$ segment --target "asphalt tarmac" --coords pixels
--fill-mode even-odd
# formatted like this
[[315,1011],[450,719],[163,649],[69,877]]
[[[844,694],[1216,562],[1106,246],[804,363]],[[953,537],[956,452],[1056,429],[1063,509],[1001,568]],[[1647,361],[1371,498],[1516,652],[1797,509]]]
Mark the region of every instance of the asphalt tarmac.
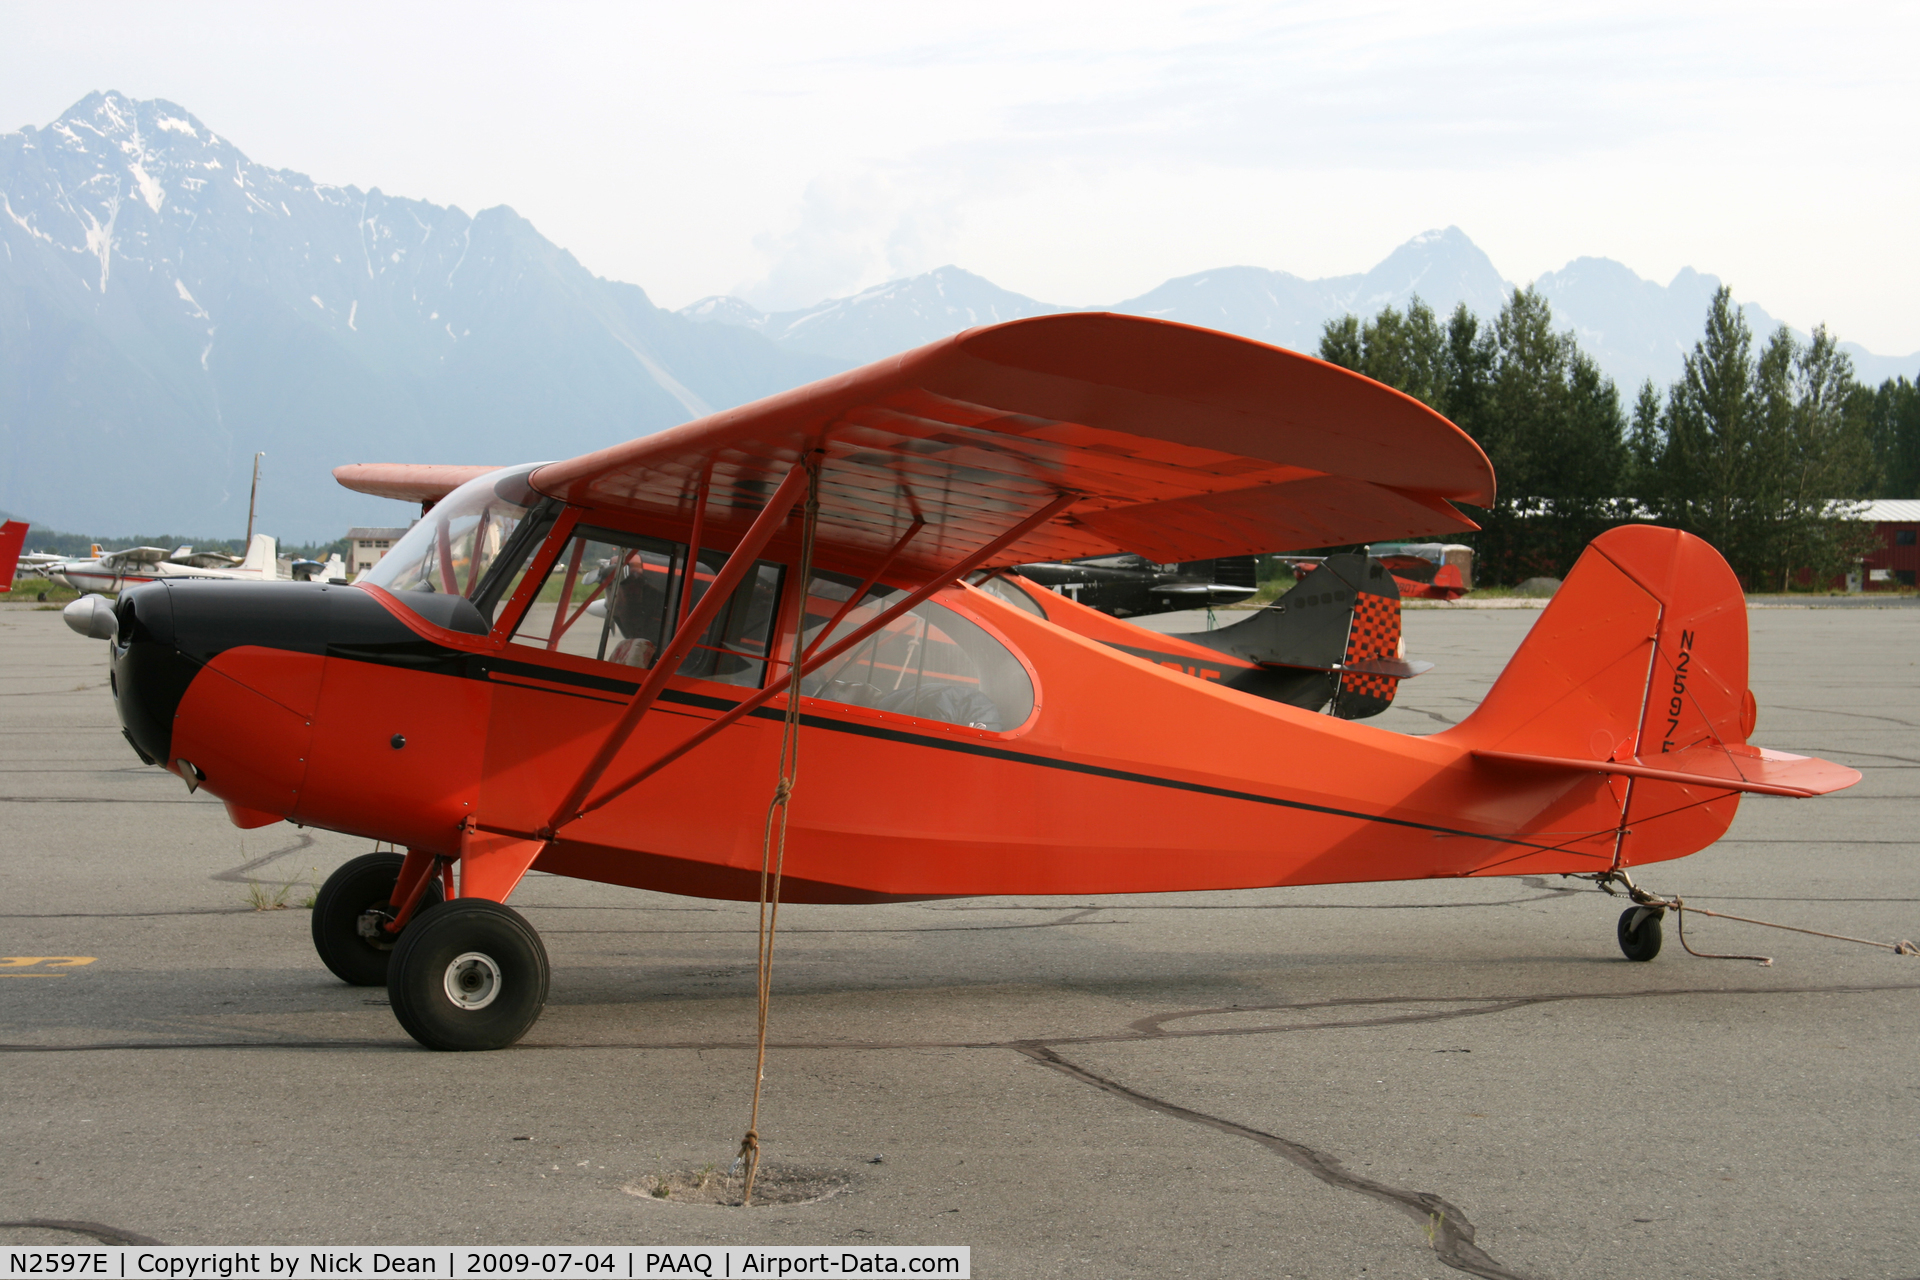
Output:
[[[0,1242],[970,1244],[975,1276],[1539,1277],[1920,1277],[1920,959],[1821,938],[1707,920],[1688,931],[1697,950],[1772,954],[1775,965],[1689,957],[1673,938],[1652,964],[1625,962],[1613,938],[1621,902],[1557,880],[1485,880],[1206,894],[785,909],[761,1130],[769,1161],[846,1177],[847,1190],[817,1203],[745,1210],[664,1202],[626,1190],[652,1175],[726,1166],[746,1125],[753,1027],[753,909],[533,876],[513,901],[542,932],[555,965],[551,1004],[525,1043],[503,1053],[448,1055],[420,1051],[394,1024],[382,990],[344,987],[312,955],[304,896],[363,843],[283,825],[237,832],[217,804],[134,759],[113,718],[101,645],[70,634],[56,612],[0,606],[0,1088]],[[1867,775],[1852,792],[1806,801],[1748,798],[1728,839],[1691,859],[1648,869],[1643,882],[1720,910],[1887,941],[1920,936],[1920,616],[1911,611],[1769,609],[1752,614],[1760,744],[1839,759]],[[1375,724],[1425,734],[1464,717],[1538,614],[1529,610],[1408,612],[1409,655],[1438,662]]]

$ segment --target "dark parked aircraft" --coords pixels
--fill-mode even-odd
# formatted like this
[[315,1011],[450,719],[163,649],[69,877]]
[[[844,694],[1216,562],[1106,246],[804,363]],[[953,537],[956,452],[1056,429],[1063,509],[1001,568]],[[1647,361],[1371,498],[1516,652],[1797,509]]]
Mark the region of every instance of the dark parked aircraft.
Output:
[[1066,562],[1045,562],[1018,566],[1014,571],[1028,580],[1113,617],[1127,617],[1236,603],[1252,597],[1258,589],[1256,556],[1237,556],[1169,564],[1155,563],[1140,555],[1120,554]]

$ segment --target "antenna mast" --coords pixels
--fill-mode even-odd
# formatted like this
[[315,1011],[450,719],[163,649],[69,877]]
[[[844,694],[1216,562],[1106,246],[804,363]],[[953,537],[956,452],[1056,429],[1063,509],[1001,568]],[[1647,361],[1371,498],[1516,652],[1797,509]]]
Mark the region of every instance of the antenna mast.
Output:
[[255,506],[257,498],[260,464],[260,459],[264,456],[264,452],[257,452],[254,457],[252,483],[250,494],[248,524],[243,554],[251,545],[255,521]]

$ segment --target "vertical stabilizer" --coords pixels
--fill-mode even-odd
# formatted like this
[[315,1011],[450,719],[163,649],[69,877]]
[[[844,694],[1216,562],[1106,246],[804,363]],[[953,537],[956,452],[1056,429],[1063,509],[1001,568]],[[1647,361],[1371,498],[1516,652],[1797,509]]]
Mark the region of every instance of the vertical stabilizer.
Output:
[[26,522],[7,521],[0,524],[0,592],[10,591],[17,565],[29,527]]
[[1744,593],[1726,561],[1705,541],[1677,530],[1637,525],[1614,529],[1598,537],[1583,554],[1479,708],[1448,735],[1481,748],[1603,760],[1674,752],[1708,744],[1744,744],[1753,727],[1753,703],[1748,690],[1748,644]]
[[1466,721],[1434,738],[1466,746],[1488,768],[1554,771],[1612,789],[1621,814],[1618,831],[1605,839],[1620,866],[1683,856],[1717,840],[1732,821],[1742,789],[1804,795],[1849,784],[1859,776],[1817,760],[1783,770],[1794,790],[1783,790],[1761,776],[1782,772],[1786,758],[1746,747],[1756,717],[1749,687],[1745,596],[1727,562],[1705,541],[1677,530],[1637,525],[1611,529],[1589,545],[1480,706]]
[[242,572],[257,572],[263,580],[272,580],[278,576],[277,550],[277,539],[260,533],[252,538],[245,557],[238,567]]

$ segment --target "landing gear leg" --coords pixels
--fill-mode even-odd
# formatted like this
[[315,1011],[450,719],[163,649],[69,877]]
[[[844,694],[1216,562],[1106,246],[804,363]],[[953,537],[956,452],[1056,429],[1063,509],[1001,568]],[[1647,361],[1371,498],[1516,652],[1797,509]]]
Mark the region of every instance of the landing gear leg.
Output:
[[393,951],[387,979],[391,1007],[403,1028],[424,1047],[446,1052],[505,1048],[520,1039],[540,1016],[548,992],[550,965],[539,935],[521,915],[505,905],[482,898],[458,898],[421,911],[403,931]]
[[[347,983],[359,986],[378,986],[387,983],[389,960],[397,940],[380,926],[394,919],[398,911],[392,900],[404,860],[400,853],[374,852],[350,860],[332,873],[317,892],[310,928],[317,953],[330,971]],[[421,907],[440,901],[441,889],[437,882],[427,885]]]

